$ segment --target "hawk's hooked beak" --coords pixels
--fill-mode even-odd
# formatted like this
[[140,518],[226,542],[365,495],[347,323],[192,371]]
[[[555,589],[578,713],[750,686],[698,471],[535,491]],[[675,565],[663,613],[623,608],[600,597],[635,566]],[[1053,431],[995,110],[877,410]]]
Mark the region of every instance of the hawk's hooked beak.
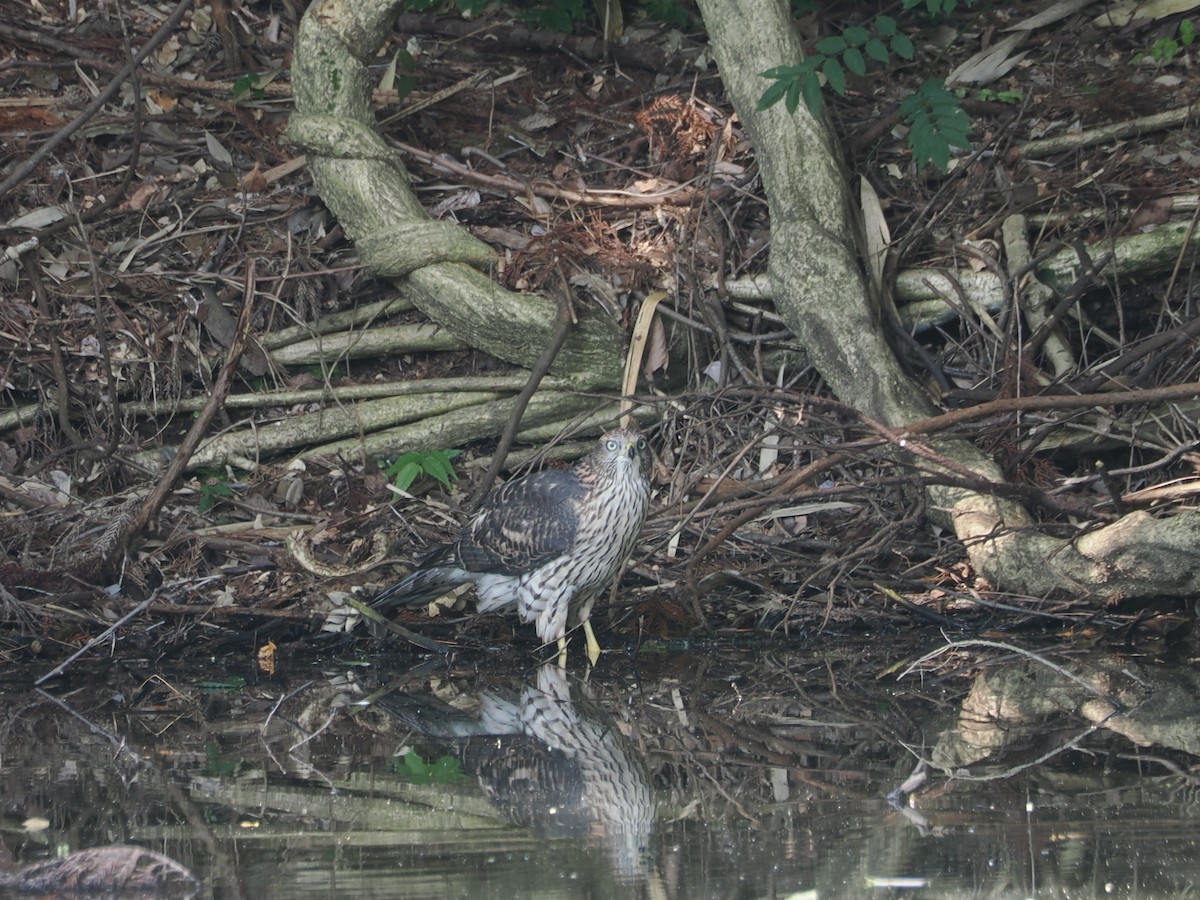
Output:
[[637,441],[629,441],[627,444],[626,451],[629,458],[632,459],[636,458],[637,452]]

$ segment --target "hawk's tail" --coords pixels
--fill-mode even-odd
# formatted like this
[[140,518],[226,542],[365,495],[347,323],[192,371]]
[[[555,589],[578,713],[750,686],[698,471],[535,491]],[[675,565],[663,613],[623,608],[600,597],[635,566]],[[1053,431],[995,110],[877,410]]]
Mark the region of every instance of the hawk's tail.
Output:
[[471,580],[467,572],[457,566],[434,566],[418,568],[395,584],[382,591],[371,603],[373,609],[386,610],[402,606],[418,606],[426,604],[452,589]]

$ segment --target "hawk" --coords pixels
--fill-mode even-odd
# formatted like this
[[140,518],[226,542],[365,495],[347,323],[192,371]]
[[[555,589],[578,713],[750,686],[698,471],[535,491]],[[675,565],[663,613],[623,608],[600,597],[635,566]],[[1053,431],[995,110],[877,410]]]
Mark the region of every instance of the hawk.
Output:
[[[591,700],[584,687],[570,688],[565,670],[550,662],[538,668],[535,681],[520,688],[492,686],[485,692],[459,694],[453,707],[432,694],[393,693],[378,698],[375,704],[436,745],[436,752],[451,752],[505,819],[513,824],[537,829],[547,837],[580,838],[605,851],[620,882],[632,883],[649,876],[650,850],[656,816],[656,804],[644,758],[601,706]],[[476,699],[472,713],[461,707],[468,699]]]
[[533,624],[542,643],[557,642],[560,666],[565,664],[567,625],[580,623],[585,631],[588,660],[594,665],[601,652],[588,619],[596,599],[610,585],[633,550],[646,516],[650,493],[648,444],[636,430],[620,429],[603,434],[594,449],[571,469],[542,471],[513,479],[490,493],[456,540],[435,549],[408,575],[376,597],[371,606],[380,610],[425,604],[461,584],[474,583],[478,610],[484,612],[515,607],[521,622]]

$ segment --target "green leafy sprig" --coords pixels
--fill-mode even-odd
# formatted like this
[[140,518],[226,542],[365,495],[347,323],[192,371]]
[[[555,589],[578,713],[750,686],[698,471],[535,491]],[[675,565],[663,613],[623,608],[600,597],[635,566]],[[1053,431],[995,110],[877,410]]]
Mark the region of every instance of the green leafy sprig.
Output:
[[457,481],[458,477],[453,467],[453,460],[462,454],[459,450],[437,450],[435,451],[411,451],[402,455],[388,465],[385,471],[386,476],[399,490],[406,491],[422,476],[429,476],[449,490],[453,481]]
[[930,161],[943,172],[948,169],[951,147],[969,147],[968,137],[972,127],[970,118],[962,107],[959,98],[947,89],[941,78],[925,80],[916,91],[903,99],[900,108],[901,114],[910,125],[908,143],[917,162]]
[[826,37],[817,42],[815,49],[800,65],[775,67],[760,74],[776,82],[767,88],[758,101],[757,109],[764,110],[783,100],[788,111],[794,114],[802,96],[811,114],[816,115],[820,107],[821,77],[840,96],[845,96],[847,71],[856,76],[866,75],[869,59],[885,65],[895,55],[907,60],[914,58],[915,50],[910,37],[898,31],[896,20],[886,15],[877,15],[872,23],[873,27],[851,26],[839,34]]

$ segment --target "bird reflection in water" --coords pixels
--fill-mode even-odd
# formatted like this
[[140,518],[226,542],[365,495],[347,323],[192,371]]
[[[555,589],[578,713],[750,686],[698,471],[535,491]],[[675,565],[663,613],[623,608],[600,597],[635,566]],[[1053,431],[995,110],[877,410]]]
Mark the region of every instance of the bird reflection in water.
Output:
[[391,694],[378,700],[376,705],[426,738],[451,744],[464,772],[476,778],[483,792],[507,822],[533,828],[549,838],[582,838],[605,851],[615,876],[623,882],[637,882],[649,878],[649,846],[655,819],[655,803],[644,761],[632,744],[585,695],[581,685],[573,698],[565,670],[552,663],[539,667],[534,683],[518,689],[481,692],[476,714],[466,713],[432,696]]

